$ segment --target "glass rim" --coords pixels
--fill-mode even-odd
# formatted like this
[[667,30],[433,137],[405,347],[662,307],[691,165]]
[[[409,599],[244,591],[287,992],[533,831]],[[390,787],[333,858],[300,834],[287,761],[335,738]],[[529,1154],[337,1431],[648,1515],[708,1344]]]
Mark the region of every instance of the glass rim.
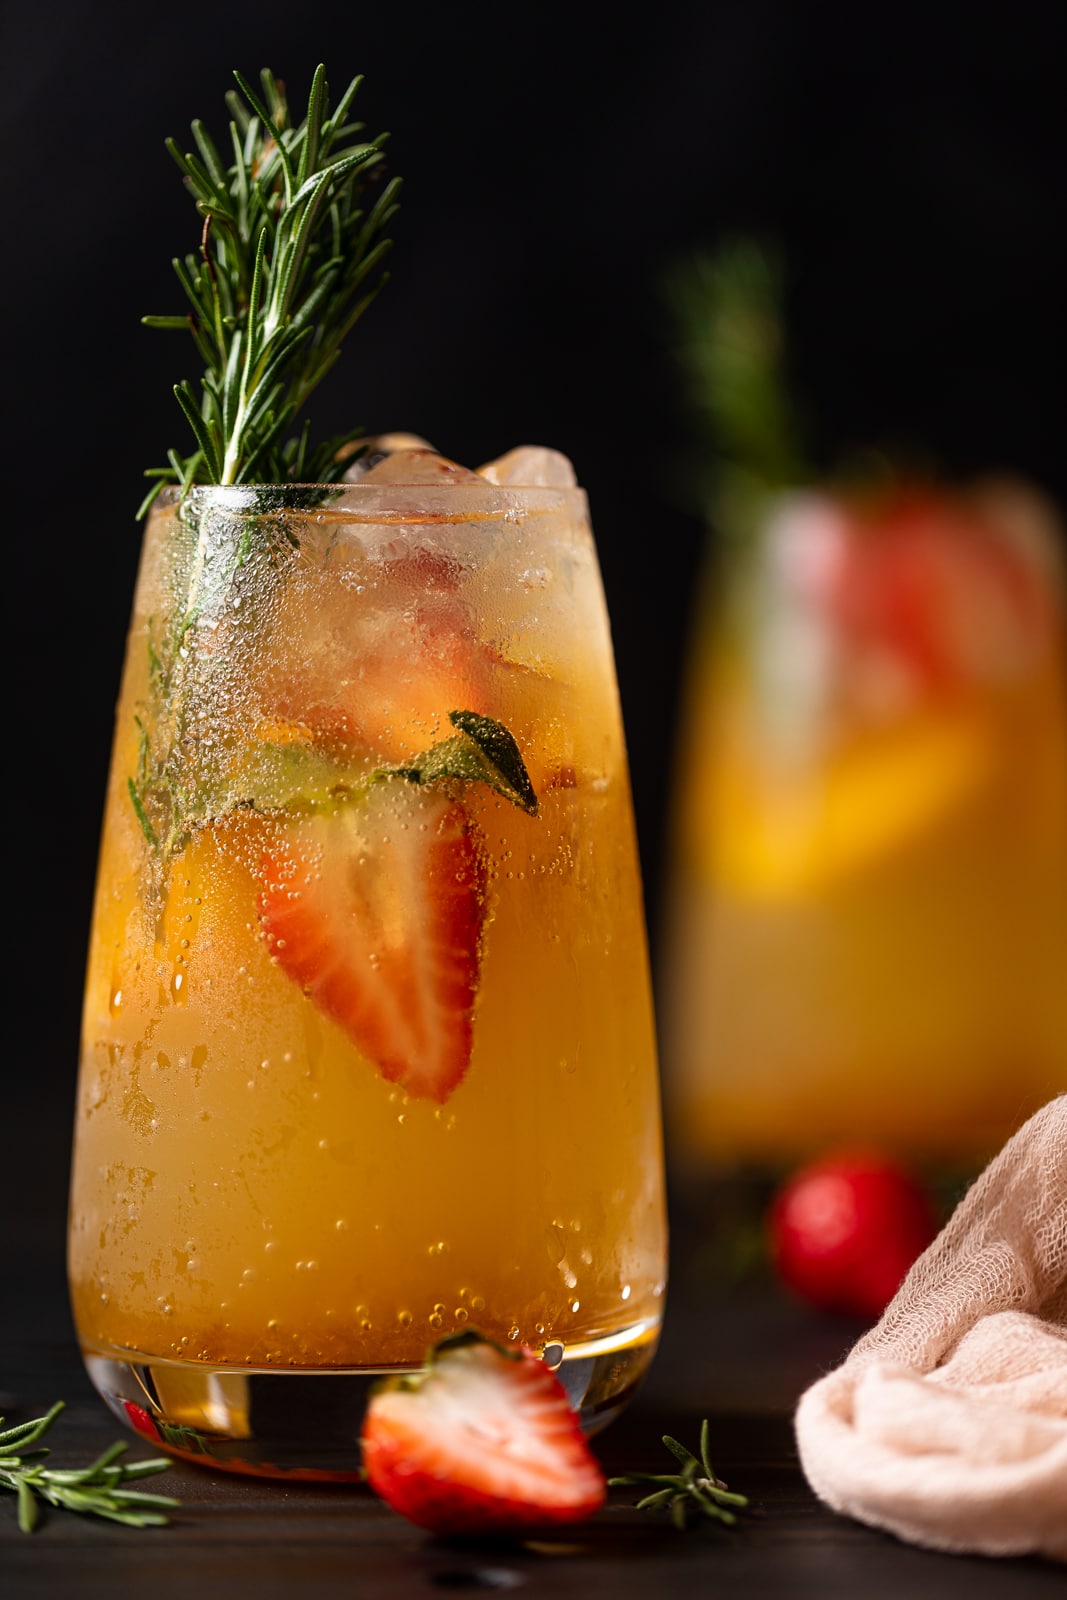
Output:
[[586,491],[579,485],[496,485],[489,480],[465,479],[425,483],[367,481],[323,483],[252,483],[235,485],[193,484],[183,496],[178,485],[167,485],[156,498],[150,510],[172,510],[182,505],[213,507],[233,515],[275,512],[302,515],[352,516],[362,520],[394,521],[399,514],[410,517],[424,516],[439,521],[468,521],[512,514],[548,513],[569,509],[588,515]]

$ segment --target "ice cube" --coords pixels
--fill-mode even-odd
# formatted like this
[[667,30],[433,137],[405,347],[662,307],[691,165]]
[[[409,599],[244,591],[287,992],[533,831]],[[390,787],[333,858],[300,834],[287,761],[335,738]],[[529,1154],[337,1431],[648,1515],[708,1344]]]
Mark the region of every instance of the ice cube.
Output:
[[343,452],[343,457],[354,457],[344,475],[344,482],[357,482],[385,457],[403,451],[433,449],[429,441],[415,434],[406,432],[389,432],[367,438],[354,440]]
[[545,447],[528,445],[515,448],[478,469],[478,476],[500,486],[569,488],[577,486],[577,478],[571,461],[561,452]]
[[478,474],[429,448],[407,448],[380,456],[358,481],[375,484],[417,485],[449,483],[462,484],[480,482]]

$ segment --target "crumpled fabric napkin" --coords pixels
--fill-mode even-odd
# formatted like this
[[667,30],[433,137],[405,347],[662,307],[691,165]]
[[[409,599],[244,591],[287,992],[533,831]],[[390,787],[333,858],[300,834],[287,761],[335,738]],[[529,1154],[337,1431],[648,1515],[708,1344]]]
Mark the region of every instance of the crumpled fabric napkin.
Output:
[[1067,1562],[1067,1095],[1060,1095],[1025,1123],[986,1168],[928,1250],[917,1260],[876,1326],[859,1340],[840,1367],[815,1382],[800,1398],[794,1423],[801,1464],[811,1487],[833,1509],[932,1549],[1002,1556],[1035,1553]]

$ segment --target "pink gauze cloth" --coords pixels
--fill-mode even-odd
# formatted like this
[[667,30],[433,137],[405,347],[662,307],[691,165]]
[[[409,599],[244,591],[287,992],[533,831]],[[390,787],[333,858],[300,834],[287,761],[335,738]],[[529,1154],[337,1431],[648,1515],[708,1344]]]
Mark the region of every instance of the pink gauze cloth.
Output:
[[1042,1108],[1012,1137],[963,1198],[944,1229],[913,1266],[879,1322],[857,1342],[841,1366],[815,1382],[800,1398],[794,1422],[801,1465],[813,1491],[833,1509],[930,1549],[1001,1556],[1031,1553],[1067,1562],[1067,1094]]

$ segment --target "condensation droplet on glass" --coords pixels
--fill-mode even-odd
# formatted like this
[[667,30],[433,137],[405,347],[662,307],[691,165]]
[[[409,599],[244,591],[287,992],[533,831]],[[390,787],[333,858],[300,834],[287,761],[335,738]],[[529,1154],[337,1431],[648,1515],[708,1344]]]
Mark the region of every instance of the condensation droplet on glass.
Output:
[[400,1327],[409,1327],[413,1319],[412,1314],[409,1310],[403,1309],[397,1313],[397,1321]]
[[580,1308],[580,1301],[577,1298],[570,1303],[570,1309],[572,1313],[577,1313]]
[[518,1326],[513,1325],[508,1331],[507,1336],[508,1340],[512,1342],[518,1340],[520,1333]]
[[467,1321],[469,1314],[466,1308],[462,1306],[455,1307],[453,1315],[456,1322],[463,1323]]
[[342,1218],[338,1218],[335,1222],[335,1230],[339,1232],[343,1232],[348,1230],[349,1225],[346,1219]]
[[630,1298],[631,1292],[631,1287],[628,1283],[622,1286],[620,1298],[624,1301],[626,1301]]
[[480,1295],[474,1295],[471,1299],[471,1308],[476,1312],[480,1312],[485,1309],[485,1299]]
[[435,1312],[428,1317],[428,1324],[432,1329],[437,1330],[443,1326],[443,1318],[439,1313]]

